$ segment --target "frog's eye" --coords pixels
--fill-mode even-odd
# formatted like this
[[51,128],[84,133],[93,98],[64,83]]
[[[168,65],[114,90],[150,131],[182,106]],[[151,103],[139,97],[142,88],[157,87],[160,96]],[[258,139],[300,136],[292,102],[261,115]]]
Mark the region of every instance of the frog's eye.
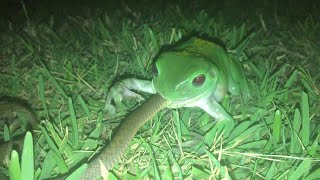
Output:
[[153,63],[152,68],[152,74],[155,76],[159,75],[158,74],[158,70],[155,63],[154,65]]
[[205,75],[203,74],[201,74],[197,76],[193,79],[192,84],[195,86],[200,86],[204,83],[205,79]]

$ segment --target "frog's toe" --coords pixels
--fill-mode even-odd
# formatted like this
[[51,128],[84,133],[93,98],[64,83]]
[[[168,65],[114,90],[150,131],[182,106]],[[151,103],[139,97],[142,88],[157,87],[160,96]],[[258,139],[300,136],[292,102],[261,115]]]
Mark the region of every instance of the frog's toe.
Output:
[[132,91],[128,90],[126,90],[125,92],[124,90],[123,96],[129,98],[135,98],[139,100],[139,101],[143,101],[144,99],[141,95]]
[[110,104],[106,103],[105,108],[105,110],[108,114],[113,115],[116,113],[115,106],[114,106]]

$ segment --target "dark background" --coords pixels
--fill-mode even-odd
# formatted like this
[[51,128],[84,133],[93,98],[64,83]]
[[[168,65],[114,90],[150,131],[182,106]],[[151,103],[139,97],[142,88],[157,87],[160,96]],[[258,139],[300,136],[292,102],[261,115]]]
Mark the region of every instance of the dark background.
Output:
[[[239,1],[235,0],[227,0],[223,1],[213,0],[200,0],[196,1],[184,0],[158,0],[153,1],[147,0],[134,0],[128,1],[112,0],[79,0],[75,1],[53,0],[24,0],[23,2],[25,5],[29,18],[43,19],[48,18],[52,15],[56,18],[62,18],[66,15],[80,16],[84,16],[87,10],[97,13],[107,11],[111,13],[116,10],[125,10],[127,6],[133,11],[146,15],[151,15],[156,11],[161,11],[166,8],[177,6],[184,12],[192,12],[204,9],[210,14],[221,13],[225,16],[226,19],[234,22],[255,16],[257,12],[272,16],[276,13],[279,16],[284,16],[290,20],[304,19],[308,16],[313,16],[319,19],[320,3],[319,1],[305,0],[288,0],[284,1],[272,0],[262,0],[258,1],[246,0]],[[0,11],[1,19],[6,21],[8,20],[15,23],[18,23],[25,20],[25,14],[20,0],[0,0]]]

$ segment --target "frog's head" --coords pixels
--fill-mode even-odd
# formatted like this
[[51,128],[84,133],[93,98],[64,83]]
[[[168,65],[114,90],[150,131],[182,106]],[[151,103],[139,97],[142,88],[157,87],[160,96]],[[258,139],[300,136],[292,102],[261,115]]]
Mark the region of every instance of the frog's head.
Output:
[[216,89],[219,75],[219,69],[216,65],[209,61],[199,55],[190,55],[189,53],[179,52],[166,52],[161,54],[156,60],[155,65],[153,69],[155,76],[153,79],[153,84],[156,91],[163,97],[171,101],[173,105],[178,106],[186,105],[186,104],[198,99],[209,96]]

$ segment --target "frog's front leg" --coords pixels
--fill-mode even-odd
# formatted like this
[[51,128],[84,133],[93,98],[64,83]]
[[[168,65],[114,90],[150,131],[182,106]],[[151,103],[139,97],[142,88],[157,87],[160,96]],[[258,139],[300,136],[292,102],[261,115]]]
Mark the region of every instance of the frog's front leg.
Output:
[[197,106],[199,107],[216,119],[217,120],[222,122],[220,123],[227,123],[228,127],[229,130],[231,131],[234,127],[234,120],[232,116],[213,98],[215,97],[210,97],[208,98],[204,98],[204,99],[197,102]]
[[114,114],[115,112],[115,107],[111,104],[112,100],[114,101],[116,105],[121,103],[124,97],[125,98],[136,98],[140,100],[144,100],[144,98],[139,94],[133,91],[152,93],[152,94],[156,94],[152,81],[135,79],[136,78],[129,78],[120,81],[116,83],[113,87],[111,87],[108,93],[105,108],[110,114]]

